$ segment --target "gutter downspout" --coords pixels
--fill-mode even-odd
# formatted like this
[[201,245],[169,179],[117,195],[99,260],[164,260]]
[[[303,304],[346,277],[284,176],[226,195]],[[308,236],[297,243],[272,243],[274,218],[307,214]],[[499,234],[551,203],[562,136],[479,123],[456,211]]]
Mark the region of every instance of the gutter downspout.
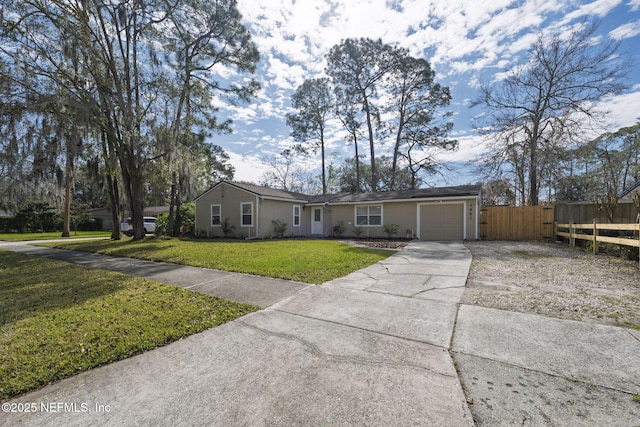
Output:
[[256,195],[256,238],[259,238],[260,234],[260,218],[259,211],[260,213],[259,206],[261,199],[260,201],[260,196]]

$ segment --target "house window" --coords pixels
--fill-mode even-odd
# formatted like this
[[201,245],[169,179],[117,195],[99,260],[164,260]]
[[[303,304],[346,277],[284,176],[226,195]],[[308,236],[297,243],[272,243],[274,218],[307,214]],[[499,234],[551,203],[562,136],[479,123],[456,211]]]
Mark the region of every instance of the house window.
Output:
[[382,223],[382,205],[370,205],[368,206],[357,206],[356,209],[356,221],[355,221],[358,226],[380,226]]
[[293,208],[293,226],[295,227],[299,227],[300,225],[300,206],[296,205],[294,205]]
[[247,203],[241,203],[241,226],[245,227],[249,227],[253,226],[253,203],[249,202]]
[[211,205],[211,226],[216,227],[222,226],[221,225],[221,205],[217,204],[219,205]]

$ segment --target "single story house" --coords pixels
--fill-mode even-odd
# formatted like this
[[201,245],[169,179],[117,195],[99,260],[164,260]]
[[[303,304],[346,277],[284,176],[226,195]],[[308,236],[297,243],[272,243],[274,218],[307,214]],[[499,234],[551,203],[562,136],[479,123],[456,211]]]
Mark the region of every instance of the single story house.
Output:
[[387,237],[382,226],[394,224],[398,226],[396,237],[430,240],[477,240],[479,236],[479,217],[481,186],[475,185],[354,194],[308,195],[237,182],[221,181],[195,199],[195,227],[198,234],[213,237],[223,237],[222,223],[226,222],[233,227],[233,233],[236,237],[253,238],[267,238],[275,235],[273,221],[277,220],[288,223],[285,236],[327,237],[336,235],[334,228],[341,223],[345,226],[343,236],[354,237],[356,230],[361,232],[360,237],[372,238]]

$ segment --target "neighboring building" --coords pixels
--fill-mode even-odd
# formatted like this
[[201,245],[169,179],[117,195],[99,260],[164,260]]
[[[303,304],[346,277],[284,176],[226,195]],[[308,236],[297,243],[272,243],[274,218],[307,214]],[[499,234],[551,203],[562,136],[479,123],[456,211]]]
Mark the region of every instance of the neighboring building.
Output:
[[335,235],[334,229],[341,221],[346,225],[344,237],[354,237],[354,228],[358,227],[363,231],[360,237],[373,238],[386,237],[382,225],[398,224],[397,237],[427,240],[471,240],[479,238],[479,212],[481,192],[481,185],[474,185],[384,192],[311,196],[253,185],[222,181],[195,199],[195,225],[197,233],[212,237],[223,237],[221,224],[227,219],[232,226],[234,235],[247,238],[266,238],[274,235],[272,221],[277,220],[287,222],[286,236],[311,236],[326,237]]
[[639,180],[624,190],[620,195],[620,200],[624,202],[625,201],[632,201],[635,195],[640,194],[640,180]]
[[[110,207],[106,207],[102,208],[91,209],[90,213],[92,217],[100,220],[102,224],[102,230],[107,231],[112,231],[112,215]],[[151,207],[144,208],[144,216],[149,216],[158,217],[160,214],[169,212],[169,206],[155,206]],[[119,220],[122,220],[130,215],[127,211]]]

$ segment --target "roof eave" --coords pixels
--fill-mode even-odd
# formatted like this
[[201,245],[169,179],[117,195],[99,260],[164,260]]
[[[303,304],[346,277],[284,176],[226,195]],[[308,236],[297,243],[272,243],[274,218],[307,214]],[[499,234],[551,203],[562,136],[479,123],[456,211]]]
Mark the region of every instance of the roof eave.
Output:
[[333,205],[351,205],[360,204],[383,203],[394,203],[409,202],[424,201],[453,200],[476,199],[480,199],[480,194],[470,195],[446,196],[432,196],[418,197],[394,199],[372,199],[353,201],[343,201],[329,202],[326,204]]

